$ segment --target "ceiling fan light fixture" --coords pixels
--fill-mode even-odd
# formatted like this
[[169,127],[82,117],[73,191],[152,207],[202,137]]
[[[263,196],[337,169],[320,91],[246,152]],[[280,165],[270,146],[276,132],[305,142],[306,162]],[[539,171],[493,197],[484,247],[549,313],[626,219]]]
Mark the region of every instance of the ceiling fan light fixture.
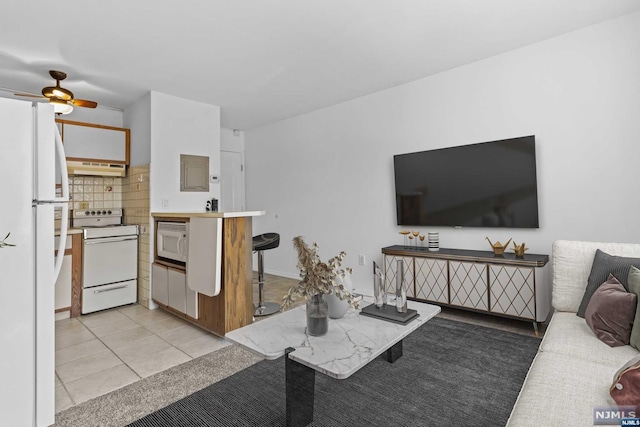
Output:
[[45,97],[50,98],[58,98],[64,101],[67,101],[73,99],[73,93],[70,91],[57,85],[58,86],[52,87],[51,86],[43,88],[42,93]]
[[72,105],[68,102],[61,99],[56,99],[52,98],[48,101],[54,106],[54,112],[57,114],[68,114],[72,112],[73,110],[73,105]]

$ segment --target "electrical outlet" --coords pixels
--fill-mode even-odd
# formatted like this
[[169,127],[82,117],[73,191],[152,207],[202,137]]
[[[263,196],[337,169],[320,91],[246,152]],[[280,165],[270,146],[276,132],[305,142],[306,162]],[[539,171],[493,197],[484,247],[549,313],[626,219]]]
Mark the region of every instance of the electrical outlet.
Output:
[[82,201],[84,202],[79,202],[79,209],[89,209],[89,202],[87,201]]
[[359,254],[358,259],[360,267],[361,266],[365,266],[366,264],[366,258],[364,254]]
[[161,199],[162,207],[164,208],[168,208],[169,206],[169,199],[167,198],[163,198]]

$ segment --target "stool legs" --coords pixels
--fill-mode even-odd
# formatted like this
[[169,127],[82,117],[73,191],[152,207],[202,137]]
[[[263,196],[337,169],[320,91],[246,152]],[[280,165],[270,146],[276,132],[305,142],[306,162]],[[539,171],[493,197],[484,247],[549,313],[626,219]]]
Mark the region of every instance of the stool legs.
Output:
[[280,306],[278,304],[270,302],[265,302],[263,297],[264,293],[264,266],[263,251],[258,251],[258,279],[259,295],[259,299],[258,303],[254,312],[254,316],[260,316],[269,315],[277,312],[280,310]]

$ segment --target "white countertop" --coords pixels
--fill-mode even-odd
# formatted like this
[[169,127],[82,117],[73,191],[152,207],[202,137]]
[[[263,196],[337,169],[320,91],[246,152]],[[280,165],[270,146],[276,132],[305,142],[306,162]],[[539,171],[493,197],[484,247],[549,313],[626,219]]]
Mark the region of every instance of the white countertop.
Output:
[[201,217],[206,218],[223,218],[246,217],[260,216],[265,215],[265,211],[243,211],[221,212],[195,212],[192,211],[188,212],[151,212],[151,217],[180,218]]
[[[68,228],[67,234],[70,235],[75,234],[79,234],[83,232],[83,230],[79,228]],[[60,234],[60,229],[55,229],[54,234],[55,236],[59,236]]]
[[[392,346],[407,336],[440,312],[440,307],[408,300],[408,307],[418,311],[419,317],[407,324],[403,325],[360,315],[359,310],[349,309],[342,319],[329,319],[329,327],[326,335],[318,337],[306,335],[306,305],[297,307],[252,324],[227,333],[224,337],[268,359],[275,359],[283,356],[287,347],[292,347],[296,350],[288,354],[289,358],[334,378],[343,379],[348,377]],[[372,302],[368,296],[360,303],[363,308]]]

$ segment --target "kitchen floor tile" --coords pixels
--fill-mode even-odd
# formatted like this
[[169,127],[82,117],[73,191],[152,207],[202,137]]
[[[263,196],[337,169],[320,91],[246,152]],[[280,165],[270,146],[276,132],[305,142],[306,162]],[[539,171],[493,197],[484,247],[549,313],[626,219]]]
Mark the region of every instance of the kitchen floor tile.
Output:
[[210,335],[209,333],[197,327],[188,324],[188,325],[183,326],[172,329],[167,330],[158,332],[157,335],[171,344],[175,346],[182,343],[196,339],[203,336]]
[[116,321],[125,318],[124,314],[120,313],[118,310],[107,310],[99,312],[83,315],[78,318],[85,326],[90,327],[103,325],[113,321]]
[[122,347],[146,337],[154,335],[153,333],[144,327],[140,326],[132,328],[117,332],[100,338],[105,345],[112,349]]
[[211,335],[206,335],[193,340],[176,345],[176,347],[191,357],[196,358],[225,347],[231,345],[230,341]]
[[55,374],[55,385],[56,387],[60,385],[62,385],[62,383],[59,378],[57,374]]
[[86,329],[82,330],[64,333],[56,333],[55,340],[55,349],[57,350],[65,348],[72,346],[95,339],[96,337],[92,332],[85,328]]
[[121,314],[122,317],[103,321],[94,325],[88,326],[88,327],[96,336],[100,338],[127,330],[133,329],[141,326],[140,325],[127,317]]
[[145,324],[144,326],[151,331],[157,334],[188,325],[189,323],[178,318],[179,317],[172,316],[165,319],[151,323]]
[[63,383],[65,384],[78,379],[107,369],[122,363],[120,359],[109,350],[106,350],[99,353],[93,354],[56,367],[56,371]]
[[137,316],[140,315],[145,314],[149,312],[149,309],[138,304],[134,304],[123,308],[119,308],[118,311],[126,316],[127,316],[133,319]]
[[124,313],[133,320],[141,325],[146,326],[146,325],[156,323],[156,322],[176,317],[165,312],[160,309],[155,309],[153,310],[149,310],[145,313],[139,314],[134,314],[129,312]]
[[74,402],[78,404],[107,393],[137,381],[141,378],[124,364],[121,364],[65,384],[66,388]]
[[153,357],[158,352],[170,348],[171,345],[156,335],[153,335],[130,343],[125,346],[116,348],[112,350],[117,356],[127,364],[132,361],[137,359],[146,357],[149,358]]
[[171,347],[156,353],[151,357],[143,357],[127,363],[130,368],[141,377],[144,378],[172,367],[191,360],[191,357],[174,347]]
[[107,348],[99,339],[94,339],[80,344],[75,345],[58,350],[55,353],[55,362],[56,366],[68,363],[81,358],[105,351]]
[[62,385],[57,385],[55,388],[55,414],[69,408],[75,405],[73,401],[68,393]]
[[74,332],[86,329],[86,327],[76,318],[70,318],[66,319],[60,320],[55,321],[55,330],[56,334],[61,333]]

